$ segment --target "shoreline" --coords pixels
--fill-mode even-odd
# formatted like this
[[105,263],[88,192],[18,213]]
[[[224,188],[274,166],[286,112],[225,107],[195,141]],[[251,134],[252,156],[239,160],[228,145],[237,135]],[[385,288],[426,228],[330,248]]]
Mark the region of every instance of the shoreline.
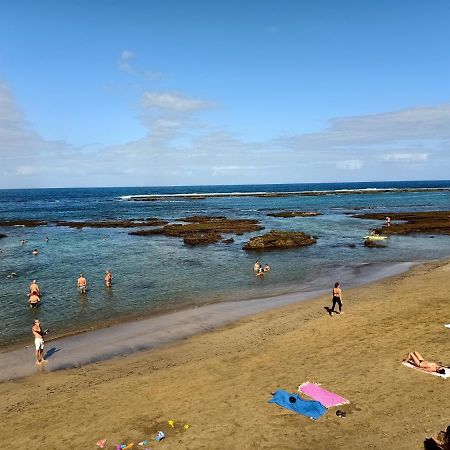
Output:
[[[87,365],[121,356],[158,348],[181,341],[192,336],[225,326],[245,318],[282,307],[311,300],[328,293],[329,289],[325,289],[291,293],[247,300],[209,303],[196,307],[189,306],[170,311],[161,311],[141,319],[129,320],[96,328],[72,333],[46,340],[46,351],[58,355],[50,357],[45,367],[46,371],[54,371]],[[33,347],[30,339],[24,348],[20,344],[0,349],[0,382],[31,375],[36,372],[31,351]],[[346,290],[369,284],[406,272],[418,263],[404,262],[400,263],[381,264],[377,271],[372,271],[373,263],[355,268],[362,273],[359,278],[346,286]]]
[[[133,314],[125,314],[120,317],[107,319],[106,321],[98,321],[92,324],[88,324],[77,329],[66,328],[59,332],[52,331],[51,335],[45,342],[50,342],[65,338],[93,332],[103,329],[108,329],[119,325],[132,324],[144,320],[161,317],[170,314],[186,311],[197,308],[223,303],[239,303],[251,301],[258,301],[271,298],[275,299],[286,296],[298,296],[300,302],[305,295],[309,298],[313,298],[316,292],[320,292],[323,289],[315,288],[307,290],[289,290],[279,293],[270,293],[264,296],[253,297],[241,299],[225,300],[207,300],[203,303],[195,303],[191,302],[172,306],[167,308],[163,308],[153,309]],[[344,281],[347,288],[355,287],[361,284],[366,284],[390,276],[389,269],[400,264],[408,264],[412,266],[423,263],[425,261],[415,261],[411,262],[391,262],[369,263],[352,266],[344,266],[342,276],[338,276],[341,280],[345,280],[345,275],[352,277],[349,282]],[[31,347],[29,336],[22,335],[9,342],[0,342],[0,354],[24,348]]]

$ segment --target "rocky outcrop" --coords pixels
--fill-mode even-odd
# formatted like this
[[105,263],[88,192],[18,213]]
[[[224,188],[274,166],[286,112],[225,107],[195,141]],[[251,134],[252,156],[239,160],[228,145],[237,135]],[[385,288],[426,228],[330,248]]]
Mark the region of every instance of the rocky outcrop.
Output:
[[315,238],[302,232],[273,230],[264,235],[251,238],[243,247],[244,250],[259,250],[282,249],[287,249],[308,246],[316,243],[317,242]]
[[[391,226],[384,225],[375,231],[383,235],[390,235],[397,234],[401,235],[417,233],[436,234],[450,234],[450,211],[422,211],[418,212],[392,213],[370,213],[351,216],[362,219],[383,220],[388,216],[391,220]],[[399,220],[401,223],[394,223]]]
[[2,233],[0,233],[0,239],[7,237],[8,236]]
[[43,226],[47,225],[47,222],[39,220],[20,220],[16,221],[0,221],[0,227],[34,227]]
[[196,245],[207,245],[212,244],[218,242],[222,240],[222,236],[215,232],[206,232],[204,233],[193,233],[185,235],[183,239],[184,244],[193,246]]
[[184,224],[169,224],[154,230],[140,230],[128,233],[131,235],[143,236],[157,234],[162,234],[172,237],[179,237],[183,238],[184,243],[188,245],[203,245],[217,242],[222,240],[222,234],[233,234],[240,235],[244,233],[262,230],[263,228],[257,220],[249,219],[229,219],[222,217],[194,216],[185,218],[178,220],[188,222]]
[[283,218],[302,217],[312,217],[320,215],[321,214],[317,212],[301,211],[282,211],[284,212],[272,213],[267,214],[268,216],[275,217]]
[[159,226],[164,225],[168,223],[167,221],[161,220],[155,218],[151,218],[146,220],[140,221],[132,219],[128,220],[119,220],[97,221],[60,221],[56,222],[56,226],[66,226],[79,229],[87,227],[92,228],[128,228],[148,226]]

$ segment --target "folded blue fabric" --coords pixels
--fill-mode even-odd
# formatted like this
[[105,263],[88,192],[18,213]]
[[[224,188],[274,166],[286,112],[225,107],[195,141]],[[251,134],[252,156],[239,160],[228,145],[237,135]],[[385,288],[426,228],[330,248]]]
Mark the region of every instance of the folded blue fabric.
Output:
[[[286,391],[282,390],[277,390],[273,396],[268,402],[273,403],[302,415],[309,417],[312,419],[316,420],[326,413],[327,409],[321,403],[317,401],[309,400],[302,399],[299,395],[294,393],[292,394]],[[295,402],[292,402],[288,399],[291,397],[295,398]]]

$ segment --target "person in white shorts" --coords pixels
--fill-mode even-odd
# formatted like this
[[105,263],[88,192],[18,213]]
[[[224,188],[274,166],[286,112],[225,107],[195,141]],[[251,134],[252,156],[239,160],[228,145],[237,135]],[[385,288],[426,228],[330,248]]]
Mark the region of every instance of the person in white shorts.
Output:
[[44,341],[43,337],[45,333],[44,332],[41,327],[40,322],[40,321],[36,319],[32,328],[32,330],[35,340],[36,360],[36,364],[41,364],[41,362],[45,362],[44,355]]

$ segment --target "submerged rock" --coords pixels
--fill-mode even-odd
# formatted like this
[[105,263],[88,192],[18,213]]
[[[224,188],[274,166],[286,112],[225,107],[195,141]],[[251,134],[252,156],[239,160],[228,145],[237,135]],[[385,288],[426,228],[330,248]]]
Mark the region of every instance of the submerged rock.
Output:
[[243,247],[244,250],[256,250],[279,249],[286,249],[307,246],[314,244],[317,242],[315,238],[302,232],[285,231],[277,230],[273,230],[264,235],[251,238]]
[[316,216],[321,215],[321,214],[317,212],[305,211],[282,211],[284,212],[273,213],[269,213],[266,215],[273,217],[287,218],[298,217],[312,217]]

